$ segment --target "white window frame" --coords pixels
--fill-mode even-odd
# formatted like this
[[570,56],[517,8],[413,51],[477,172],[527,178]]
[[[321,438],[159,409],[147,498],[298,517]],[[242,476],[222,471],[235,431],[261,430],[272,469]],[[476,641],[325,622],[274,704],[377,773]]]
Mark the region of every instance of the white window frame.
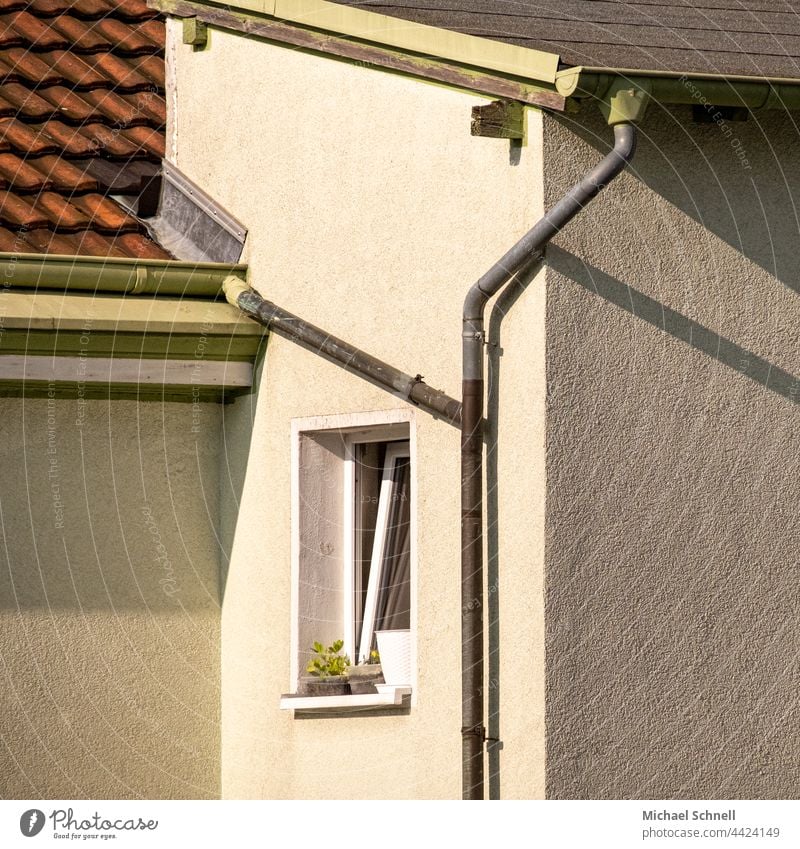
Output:
[[[291,590],[290,685],[294,693],[300,674],[300,640],[301,566],[300,517],[301,513],[300,450],[301,437],[306,433],[341,432],[345,442],[345,458],[341,465],[343,492],[341,516],[343,533],[342,564],[342,627],[345,650],[353,660],[356,647],[355,616],[355,445],[359,443],[407,441],[406,453],[410,460],[410,544],[411,602],[410,621],[414,677],[412,683],[411,706],[416,703],[417,611],[417,506],[418,502],[416,429],[413,410],[403,409],[293,419],[291,423],[291,523],[292,527]],[[363,695],[338,698],[364,700]]]

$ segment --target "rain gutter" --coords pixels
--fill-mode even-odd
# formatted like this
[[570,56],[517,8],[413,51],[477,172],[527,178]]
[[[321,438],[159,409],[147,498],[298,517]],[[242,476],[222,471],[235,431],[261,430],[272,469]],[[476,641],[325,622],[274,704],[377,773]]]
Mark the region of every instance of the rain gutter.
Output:
[[739,76],[720,76],[711,74],[586,67],[579,66],[559,71],[556,75],[555,85],[557,92],[565,98],[603,100],[609,93],[622,88],[641,92],[650,99],[666,105],[683,105],[706,103],[717,106],[746,108],[750,110],[773,109],[800,109],[800,80]]
[[0,253],[0,285],[5,289],[27,289],[116,294],[181,297],[213,300],[224,297],[222,293],[223,284],[228,277],[244,280],[248,266],[241,264],[199,263],[182,261],[10,253]]

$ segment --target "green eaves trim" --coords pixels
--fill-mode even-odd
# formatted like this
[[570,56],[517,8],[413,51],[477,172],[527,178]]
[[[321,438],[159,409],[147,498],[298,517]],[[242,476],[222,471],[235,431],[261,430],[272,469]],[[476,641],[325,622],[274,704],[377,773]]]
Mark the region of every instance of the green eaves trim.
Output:
[[[123,400],[155,402],[176,402],[188,404],[207,403],[230,403],[240,396],[249,394],[253,391],[251,387],[228,387],[191,385],[174,387],[138,384],[101,384],[89,386],[73,382],[54,385],[51,381],[28,381],[24,382],[0,379],[0,398],[57,399],[86,401],[91,400]],[[191,433],[192,421],[190,418],[187,422],[187,432]]]
[[178,261],[9,253],[0,253],[0,281],[4,290],[15,288],[64,291],[82,291],[133,295],[170,296],[210,299],[222,297],[222,286],[228,275],[245,279],[248,266],[240,264],[196,263]]
[[213,27],[238,33],[242,35],[356,64],[362,67],[404,75],[464,91],[510,100],[562,112],[566,103],[552,83],[532,81],[495,71],[483,69],[366,42],[347,36],[318,31],[272,18],[234,11],[207,3],[199,3],[188,0],[149,0],[150,7],[180,18],[196,17]]
[[224,335],[213,328],[208,331],[193,334],[176,332],[156,333],[145,330],[139,332],[101,331],[82,331],[5,329],[0,338],[0,355],[51,356],[80,356],[88,358],[118,358],[191,360],[200,358],[204,361],[217,362],[254,362],[262,345],[262,337],[251,335]]
[[199,0],[196,5],[249,12],[319,30],[336,33],[369,42],[484,69],[495,71],[550,84],[554,84],[559,63],[558,55],[412,22],[368,11],[340,5],[322,0],[237,0],[231,3],[216,3]]

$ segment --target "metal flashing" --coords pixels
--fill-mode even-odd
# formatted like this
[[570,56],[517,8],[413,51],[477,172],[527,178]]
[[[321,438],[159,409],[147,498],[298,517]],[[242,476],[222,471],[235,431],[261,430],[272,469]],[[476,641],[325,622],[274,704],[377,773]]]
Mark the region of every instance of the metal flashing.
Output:
[[185,175],[173,164],[165,160],[163,166],[159,200],[156,214],[143,221],[156,240],[182,261],[203,262],[236,263],[240,259],[247,233],[246,228],[209,195]]
[[247,235],[247,228],[226,211],[208,194],[179,170],[177,166],[165,159],[162,164],[163,176],[166,181],[177,189],[185,196],[200,210],[213,220],[222,228],[243,245]]

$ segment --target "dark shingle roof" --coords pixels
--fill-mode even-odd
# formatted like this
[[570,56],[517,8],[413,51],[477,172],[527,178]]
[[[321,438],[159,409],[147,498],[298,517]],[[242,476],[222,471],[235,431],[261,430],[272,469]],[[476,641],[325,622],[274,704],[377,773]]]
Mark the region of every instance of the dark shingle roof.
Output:
[[0,0],[0,251],[168,258],[168,254],[149,238],[142,224],[109,195],[136,197],[164,156],[164,22],[140,0],[77,0],[71,3],[60,0]]
[[800,78],[800,0],[644,0],[635,3],[618,0],[437,0],[398,0],[394,2],[366,0],[333,0],[338,3],[412,21],[559,54],[562,64],[634,69]]

